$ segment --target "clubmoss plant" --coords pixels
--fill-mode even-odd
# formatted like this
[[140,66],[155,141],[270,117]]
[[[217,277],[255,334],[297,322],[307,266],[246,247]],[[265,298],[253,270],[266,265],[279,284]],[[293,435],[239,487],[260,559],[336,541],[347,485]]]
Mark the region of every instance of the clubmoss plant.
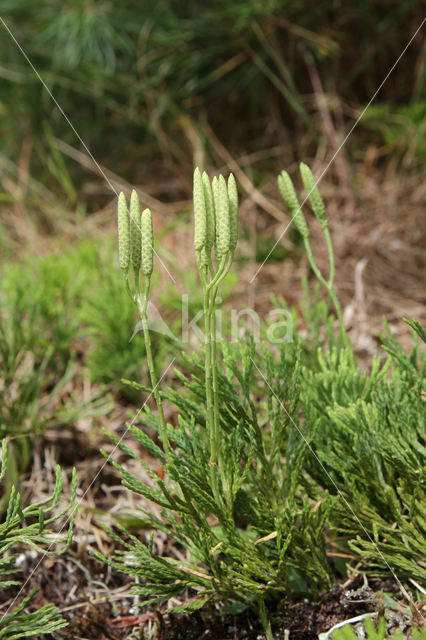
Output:
[[[238,237],[238,194],[234,175],[230,175],[227,184],[222,174],[214,178],[211,186],[208,176],[197,167],[194,172],[193,182],[194,204],[194,247],[196,252],[197,264],[204,292],[205,372],[205,382],[207,398],[207,418],[210,447],[210,471],[217,500],[221,498],[219,490],[218,474],[222,479],[222,488],[225,484],[219,438],[219,409],[216,332],[216,301],[219,286],[226,276],[231,266]],[[214,260],[212,253],[214,248]]]
[[[158,460],[166,474],[158,476],[142,457],[114,434],[108,434],[116,446],[139,463],[150,479],[144,484],[117,461],[110,461],[121,475],[124,486],[160,507],[160,516],[148,506],[138,506],[141,526],[153,532],[146,540],[120,526],[107,532],[121,545],[112,558],[96,557],[137,579],[133,592],[143,597],[145,604],[156,604],[177,596],[183,601],[173,611],[195,611],[209,602],[239,601],[244,607],[257,609],[269,640],[273,640],[269,610],[280,599],[317,594],[331,585],[331,563],[327,555],[327,539],[345,534],[344,548],[382,568],[399,536],[397,569],[418,577],[425,569],[414,570],[424,536],[423,477],[419,464],[424,458],[424,445],[419,441],[417,421],[421,401],[419,381],[414,365],[393,344],[388,347],[406,367],[404,386],[398,379],[385,384],[390,365],[374,361],[371,373],[360,372],[340,323],[339,339],[313,353],[308,367],[301,364],[301,338],[275,345],[249,335],[242,341],[217,340],[215,313],[218,291],[231,267],[238,238],[238,197],[234,178],[215,177],[212,181],[197,168],[194,173],[194,249],[203,292],[204,318],[204,343],[199,353],[188,356],[188,374],[175,372],[181,387],[154,392],[158,413],[145,406],[137,419],[160,435],[162,448],[136,422],[126,425],[137,443]],[[141,221],[141,267],[146,286],[141,296],[138,282],[133,282],[133,296],[143,319],[152,386],[156,389],[146,316],[152,266],[152,216],[144,211]],[[397,444],[400,434],[382,436],[380,425],[385,423],[396,384],[402,395],[414,394],[404,402],[404,420],[409,418],[410,439],[404,448]],[[310,234],[289,177],[284,173],[280,177],[281,190],[307,242]],[[169,554],[158,555],[155,550],[155,532],[162,531],[171,542]],[[327,227],[323,205],[316,192],[312,204],[325,231]],[[175,407],[176,424],[165,424],[162,400]],[[323,280],[329,290],[334,281],[334,267],[328,281]],[[395,471],[397,464],[404,462],[402,479]],[[305,181],[312,190],[311,178],[304,168]],[[392,452],[383,441],[385,437],[391,444]],[[399,531],[392,531],[394,522],[398,522]],[[353,518],[348,504],[359,517]],[[409,452],[413,444],[419,454]],[[364,535],[372,528],[374,537]]]
[[[144,424],[159,432],[163,445],[161,449],[135,424],[127,425],[130,433],[157,458],[165,471],[165,479],[159,478],[139,456],[113,434],[109,436],[120,448],[139,462],[151,478],[151,486],[140,482],[116,461],[111,463],[119,470],[125,486],[154,502],[163,509],[160,519],[148,509],[141,508],[144,526],[164,532],[188,552],[186,561],[177,561],[172,557],[160,557],[155,554],[152,541],[146,545],[120,527],[124,539],[108,529],[110,534],[124,544],[124,551],[118,551],[112,559],[100,558],[123,571],[142,578],[135,590],[148,602],[158,602],[189,589],[197,596],[176,609],[195,610],[210,601],[236,600],[258,611],[270,640],[272,636],[267,604],[281,594],[295,592],[316,592],[330,582],[323,529],[332,504],[325,494],[316,505],[300,495],[300,475],[306,450],[305,443],[289,433],[294,429],[289,420],[281,418],[283,404],[296,416],[298,411],[300,346],[297,340],[286,352],[283,344],[278,356],[266,343],[257,348],[254,339],[233,344],[217,338],[215,313],[218,291],[231,267],[238,238],[238,195],[234,178],[215,177],[212,181],[197,168],[194,173],[194,245],[198,270],[203,290],[204,320],[204,342],[200,353],[190,358],[191,378],[176,372],[183,385],[183,390],[161,390],[158,415],[146,407],[142,413]],[[134,300],[145,319],[152,263],[144,258],[145,247],[152,246],[151,216],[145,215],[141,222],[143,275],[145,279],[144,296],[139,296],[137,283],[132,284]],[[161,405],[163,398],[177,408],[178,426],[165,425]],[[259,392],[268,402],[259,401]],[[147,338],[147,356],[149,361],[149,342]]]

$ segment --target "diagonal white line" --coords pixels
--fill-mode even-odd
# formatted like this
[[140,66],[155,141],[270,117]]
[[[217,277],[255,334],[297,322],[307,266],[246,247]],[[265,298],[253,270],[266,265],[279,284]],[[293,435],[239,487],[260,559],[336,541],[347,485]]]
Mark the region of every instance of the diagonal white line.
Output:
[[420,611],[417,607],[414,601],[410,596],[404,587],[393,569],[389,564],[363,524],[349,503],[346,499],[333,479],[296,423],[282,402],[271,387],[264,375],[252,358],[250,358],[255,367],[270,390],[278,401],[280,405],[284,410],[292,424],[308,447],[310,451],[315,458],[326,475],[336,490],[340,498],[348,509],[356,519],[362,529],[370,542],[372,543],[384,563],[388,568],[402,593],[408,601],[416,610],[422,619],[424,619]]
[[[359,123],[374,100],[388,79],[423,26],[426,21],[425,17],[407,44],[382,81],[379,86],[350,129],[324,169],[316,181],[318,185],[333,162],[344,146],[354,130]],[[264,260],[255,273],[250,281],[250,285],[257,276],[284,235],[292,223],[297,214],[307,201],[313,190],[312,188],[286,226]]]
[[[81,497],[76,504],[77,508],[80,506],[84,498],[106,465],[109,461],[120,444],[127,434],[129,429],[135,422],[138,417],[153,394],[160,384],[175,360],[175,358],[173,358],[148,396],[130,423],[128,423],[124,432],[121,436],[117,443],[113,448],[111,452],[105,460],[88,486]],[[9,605],[6,611],[0,619],[0,622],[6,617],[11,608],[19,597],[25,587],[38,569],[43,560],[46,556],[47,552],[57,543],[54,540],[43,553],[40,559],[32,570],[27,578],[20,588],[18,592]],[[68,524],[72,516],[72,515],[66,518],[63,524],[57,533],[60,534]]]
[[[119,194],[100,165],[97,161],[63,109],[56,99],[46,83],[10,29],[2,17],[0,15],[0,21],[3,25],[38,79],[51,98],[54,103],[64,118],[87,153],[99,172],[117,197]],[[176,283],[175,279],[171,274],[162,260],[153,247],[154,253],[172,281]]]

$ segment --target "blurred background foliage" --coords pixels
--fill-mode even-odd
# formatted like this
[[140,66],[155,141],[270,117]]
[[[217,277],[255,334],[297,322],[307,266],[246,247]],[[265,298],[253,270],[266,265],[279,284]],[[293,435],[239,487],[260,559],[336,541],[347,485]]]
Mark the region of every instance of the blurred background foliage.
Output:
[[[242,201],[238,261],[240,294],[249,279],[243,273],[254,261],[276,263],[276,271],[266,274],[265,295],[257,295],[256,304],[267,308],[266,296],[288,286],[288,271],[296,272],[301,260],[300,239],[293,228],[283,243],[277,241],[285,215],[269,196],[277,173],[297,161],[315,158],[323,168],[374,95],[423,19],[421,3],[411,0],[362,0],[322,2],[311,0],[182,1],[88,0],[0,0],[0,251],[0,347],[4,377],[21,381],[18,394],[3,387],[2,430],[9,435],[19,422],[24,442],[31,422],[41,434],[47,427],[82,422],[84,415],[100,415],[108,405],[105,391],[113,389],[124,404],[141,401],[133,388],[118,383],[121,378],[145,379],[144,344],[140,333],[129,341],[135,320],[134,310],[123,289],[115,255],[114,191],[138,185],[142,201],[154,210],[158,251],[181,285],[179,290],[159,268],[156,277],[164,282],[157,295],[161,313],[176,336],[181,322],[181,292],[190,292],[189,318],[200,309],[198,286],[188,267],[192,254],[189,198],[194,164],[236,170]],[[386,163],[418,175],[425,166],[425,42],[418,33],[351,136],[327,176],[339,214],[335,218],[340,226],[344,221],[342,202],[350,207],[349,226],[356,218],[356,206],[363,184],[355,167],[386,169]],[[153,348],[158,363],[178,354],[180,343],[154,332]],[[77,416],[68,412],[69,385],[81,389],[88,379],[93,387]],[[350,229],[346,236],[368,237],[361,218],[357,230]],[[401,218],[398,208],[385,205],[387,219]],[[53,389],[58,401],[43,409]],[[298,295],[289,294],[287,303],[296,303]],[[349,264],[351,287],[354,264]],[[379,185],[373,196],[382,198]]]
[[[197,149],[209,153],[209,132],[216,134],[232,153],[251,153],[272,144],[287,145],[288,160],[299,159],[301,140],[312,153],[324,136],[324,106],[335,127],[344,133],[371,98],[423,19],[421,4],[414,0],[361,0],[321,3],[311,0],[182,1],[158,0],[140,3],[133,0],[65,0],[60,5],[54,0],[1,0],[0,7],[2,17],[98,162],[134,184],[147,176],[146,164],[188,178]],[[60,191],[68,206],[75,206],[82,186],[87,180],[87,164],[63,162],[54,141],[79,149],[80,143],[11,37],[4,31],[0,43],[0,91],[1,171],[10,177],[18,158],[30,165],[31,175],[53,191]],[[411,161],[425,161],[424,141],[424,43],[419,33],[398,64],[398,70],[384,85],[360,129],[404,156],[409,152]],[[85,189],[84,200],[95,210],[108,193]],[[267,167],[275,170],[276,158]]]

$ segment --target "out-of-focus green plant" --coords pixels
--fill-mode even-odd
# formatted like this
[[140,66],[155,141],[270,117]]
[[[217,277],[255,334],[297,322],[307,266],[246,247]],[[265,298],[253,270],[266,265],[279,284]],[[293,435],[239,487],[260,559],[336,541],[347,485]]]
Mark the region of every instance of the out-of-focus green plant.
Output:
[[[61,496],[63,483],[61,469],[57,466],[55,487],[51,497],[23,508],[21,504],[20,496],[13,487],[10,494],[6,516],[0,524],[0,588],[20,586],[22,582],[12,577],[20,572],[16,564],[18,548],[29,547],[40,553],[53,556],[66,552],[71,544],[75,516],[76,474],[74,469],[72,479],[72,489],[69,503],[61,512],[56,511]],[[30,613],[25,610],[37,591],[35,588],[15,606],[15,601],[0,618],[0,638],[7,640],[19,640],[24,637],[31,637],[53,632],[68,625],[54,604],[48,604]],[[54,532],[51,527],[71,511],[67,534],[52,541],[50,535]],[[7,461],[7,439],[1,439],[1,454],[0,483],[4,478],[8,468]],[[57,548],[62,544],[62,550]],[[51,550],[53,545],[56,550]]]
[[[313,0],[273,0],[230,3],[220,0],[209,6],[199,1],[189,4],[183,0],[163,0],[159,2],[68,0],[58,13],[55,0],[3,0],[2,16],[52,92],[100,163],[115,167],[115,171],[137,182],[141,147],[148,158],[163,153],[181,163],[183,157],[181,150],[191,121],[194,126],[207,122],[236,146],[245,148],[265,134],[265,121],[270,122],[273,139],[286,121],[291,122],[291,132],[302,127],[316,135],[311,124],[313,90],[307,69],[307,61],[315,61],[326,95],[336,95],[345,104],[366,104],[411,37],[406,25],[419,26],[423,17],[418,2],[369,3],[364,0],[346,6],[319,4]],[[68,172],[61,169],[48,137],[39,124],[48,121],[57,138],[75,146],[75,136],[6,30],[0,44],[2,86],[0,117],[2,155],[15,159],[18,141],[38,139],[32,159],[32,170],[53,192],[64,191],[71,202],[76,200],[72,183],[78,187],[87,176],[76,163]],[[383,84],[382,99],[397,106],[424,83],[420,40],[412,43],[398,65],[399,82]],[[44,201],[36,191],[31,191],[39,206]]]
[[371,105],[363,117],[362,126],[379,133],[382,140],[389,147],[389,153],[394,157],[400,157],[405,164],[419,164],[419,168],[424,167],[426,160],[426,100],[415,100],[411,104],[398,106],[387,103]]
[[[13,324],[14,331],[32,331],[26,342],[34,353],[44,354],[53,350],[49,365],[58,377],[77,358],[94,383],[104,383],[132,401],[139,402],[140,394],[119,382],[122,378],[144,380],[147,373],[143,357],[145,350],[143,334],[137,324],[137,314],[133,303],[123,289],[120,274],[109,268],[115,252],[110,236],[99,236],[98,242],[84,240],[41,257],[27,256],[17,262],[1,265],[2,281],[0,296],[4,306],[2,316],[5,324],[12,303],[18,305],[23,323],[21,330],[16,318]],[[165,330],[170,329],[169,335],[159,332],[152,334],[153,360],[161,360],[167,351],[179,352],[182,316],[182,301],[179,293],[169,288],[160,293],[161,315],[164,307]],[[184,274],[183,283],[191,294],[197,286],[193,274]],[[187,305],[190,319],[199,309],[192,297]]]
[[46,272],[41,265],[41,282],[34,274],[14,268],[8,271],[0,291],[0,438],[10,437],[5,493],[0,500],[0,510],[5,508],[11,486],[17,483],[19,474],[23,472],[28,465],[35,439],[47,429],[71,426],[79,419],[104,413],[108,407],[103,391],[98,391],[84,401],[72,387],[77,375],[77,363],[72,343],[78,333],[78,326],[66,297],[72,294],[64,292],[64,284],[68,284],[61,269],[55,270],[51,260]]

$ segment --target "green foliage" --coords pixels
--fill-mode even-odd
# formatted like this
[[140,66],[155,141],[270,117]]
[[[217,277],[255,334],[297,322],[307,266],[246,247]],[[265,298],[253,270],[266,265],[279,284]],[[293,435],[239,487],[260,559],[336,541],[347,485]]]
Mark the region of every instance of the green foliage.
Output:
[[[122,276],[106,269],[104,265],[100,265],[102,276],[102,284],[98,281],[91,291],[92,295],[86,297],[81,307],[79,315],[81,321],[86,328],[89,339],[86,361],[92,380],[116,386],[122,378],[128,378],[140,380],[145,378],[146,374],[144,338],[141,332],[136,333],[132,339],[132,333],[136,325],[137,318],[134,306],[123,287]],[[164,351],[155,334],[153,340],[155,353]],[[121,386],[119,391],[131,399],[136,400],[137,396]]]
[[[167,474],[167,482],[157,477],[123,441],[118,445],[150,472],[151,487],[138,482],[120,465],[116,465],[125,486],[163,507],[161,519],[153,516],[149,509],[139,508],[144,525],[164,532],[187,550],[192,562],[182,564],[172,558],[156,557],[154,547],[126,536],[125,551],[118,553],[111,564],[129,574],[147,579],[147,585],[134,587],[147,600],[150,592],[159,600],[173,596],[189,586],[199,591],[195,606],[202,606],[207,597],[220,600],[233,599],[252,605],[261,592],[267,602],[275,593],[289,597],[297,592],[296,583],[302,581],[312,593],[329,585],[329,569],[325,555],[324,526],[337,535],[349,536],[349,545],[363,562],[362,569],[372,575],[387,573],[390,565],[401,578],[426,579],[420,559],[425,555],[425,484],[421,469],[425,459],[423,401],[413,387],[414,375],[407,381],[391,360],[382,366],[376,359],[370,373],[360,371],[349,348],[317,354],[314,370],[299,366],[300,346],[282,344],[279,356],[262,344],[261,353],[250,343],[220,345],[223,374],[219,375],[220,432],[224,473],[221,486],[222,503],[215,498],[208,469],[209,450],[206,432],[204,365],[202,356],[192,356],[187,365],[194,371],[190,379],[178,374],[188,391],[162,391],[163,398],[177,408],[180,426],[168,430],[169,440],[175,443],[174,453],[167,463],[162,452],[135,424],[129,427],[131,434],[161,462]],[[142,424],[159,430],[158,418],[148,409],[141,419]],[[281,536],[255,545],[256,540],[281,531]],[[294,421],[302,408],[304,421]],[[235,548],[244,548],[244,557],[239,557]],[[211,527],[211,513],[218,524]]]
[[71,359],[69,363],[61,362],[63,354],[55,352],[53,345],[44,351],[38,337],[38,332],[43,329],[46,319],[41,316],[37,303],[28,307],[25,300],[21,295],[22,290],[18,289],[15,295],[8,295],[1,300],[0,329],[0,364],[2,372],[2,385],[0,389],[1,409],[0,436],[36,434],[50,427],[56,427],[71,423],[79,417],[92,414],[100,406],[93,402],[77,408],[72,396],[61,406],[57,406],[56,398],[75,374],[75,365]]
[[335,348],[324,354],[318,352],[318,369],[304,368],[303,375],[306,382],[300,394],[305,420],[304,436],[310,441],[314,455],[310,460],[307,469],[312,477],[332,494],[337,494],[342,498],[336,505],[330,522],[343,534],[349,536],[349,545],[362,559],[371,575],[382,574],[392,568],[402,578],[407,577],[426,580],[426,571],[420,559],[426,554],[426,456],[424,394],[425,370],[424,354],[417,345],[408,357],[389,331],[389,337],[384,339],[384,348],[393,356],[383,366],[378,358],[373,361],[370,373],[361,372],[349,347],[339,350]]
[[[23,546],[29,547],[45,555],[57,555],[66,551],[71,544],[73,527],[76,511],[75,503],[76,487],[76,475],[74,469],[72,480],[72,490],[69,504],[59,513],[57,507],[61,496],[63,483],[60,468],[57,466],[55,487],[52,496],[22,509],[20,495],[12,487],[5,519],[0,525],[0,588],[22,585],[20,581],[13,578],[20,571],[16,566],[17,554],[16,549]],[[26,609],[37,589],[22,599],[20,603],[12,608],[15,600],[0,620],[0,637],[9,640],[19,640],[24,637],[30,637],[52,632],[68,625],[54,605],[48,604],[29,614]],[[54,532],[50,527],[71,511],[67,535],[55,539],[53,543],[51,536]],[[0,481],[4,479],[7,469],[7,441],[2,438],[2,447]],[[62,549],[56,550],[61,543]],[[50,550],[54,544],[55,550]]]
[[[168,426],[168,439],[175,444],[166,461],[164,454],[137,425],[128,425],[131,434],[163,464],[167,475],[167,483],[157,476],[136,453],[112,435],[111,439],[143,466],[150,476],[151,486],[138,482],[122,465],[112,462],[122,475],[125,486],[163,507],[162,518],[155,517],[149,509],[139,508],[144,525],[164,532],[188,551],[188,562],[180,562],[171,557],[157,557],[151,544],[147,545],[133,536],[123,541],[125,550],[117,552],[110,564],[129,574],[145,578],[146,583],[134,587],[146,600],[161,601],[190,587],[198,591],[195,607],[211,599],[219,600],[236,599],[251,606],[258,600],[269,599],[276,594],[296,592],[302,577],[312,593],[330,584],[329,567],[326,559],[323,532],[332,504],[325,494],[321,503],[315,505],[300,496],[300,474],[307,451],[290,421],[281,421],[282,405],[286,402],[293,414],[297,414],[300,370],[297,366],[297,356],[288,357],[283,349],[278,358],[264,346],[263,353],[257,353],[253,342],[225,345],[223,355],[224,374],[219,373],[220,436],[223,472],[219,495],[215,492],[211,476],[208,472],[210,455],[205,416],[206,395],[203,357],[191,357],[191,365],[195,370],[191,378],[181,377],[187,392],[167,390],[162,397],[176,406],[179,414],[179,427]],[[147,409],[142,422],[159,432],[159,418]],[[254,360],[262,371],[268,372],[266,382],[257,371]],[[260,390],[267,400],[257,401]]]
[[[58,282],[50,271],[41,284],[37,286],[37,280],[28,274],[25,282],[21,281],[14,270],[14,289],[11,280],[4,282],[0,292],[0,438],[13,436],[10,446],[5,493],[0,500],[0,511],[5,508],[11,487],[28,465],[35,437],[41,435],[46,429],[69,426],[82,417],[94,416],[105,411],[105,399],[98,395],[83,401],[77,397],[76,392],[67,388],[77,375],[77,368],[71,344],[77,330],[74,319],[69,322],[65,303],[66,293],[59,297]],[[35,285],[28,290],[25,286],[29,281]]]
[[[146,377],[146,369],[144,360],[145,348],[142,332],[138,332],[132,337],[137,318],[134,306],[123,288],[120,273],[110,267],[115,245],[110,240],[100,237],[99,241],[82,241],[72,246],[39,258],[32,257],[23,258],[20,262],[2,266],[2,284],[0,288],[0,304],[3,308],[0,324],[10,335],[6,339],[7,345],[13,339],[17,349],[18,335],[21,342],[25,339],[26,348],[35,354],[37,367],[45,355],[48,360],[47,372],[54,374],[56,380],[60,380],[66,370],[73,379],[76,368],[76,359],[82,360],[88,375],[95,382],[108,384],[133,401],[139,401],[140,395],[119,383],[122,378],[142,380]],[[152,339],[154,358],[162,358],[164,353],[173,348],[171,340],[154,332]],[[180,336],[180,308],[179,314],[169,311],[167,318],[175,335]],[[163,304],[171,309],[176,306],[181,297],[174,293],[162,296]],[[14,377],[12,355],[9,355],[9,377]],[[188,286],[194,287],[188,278]]]

